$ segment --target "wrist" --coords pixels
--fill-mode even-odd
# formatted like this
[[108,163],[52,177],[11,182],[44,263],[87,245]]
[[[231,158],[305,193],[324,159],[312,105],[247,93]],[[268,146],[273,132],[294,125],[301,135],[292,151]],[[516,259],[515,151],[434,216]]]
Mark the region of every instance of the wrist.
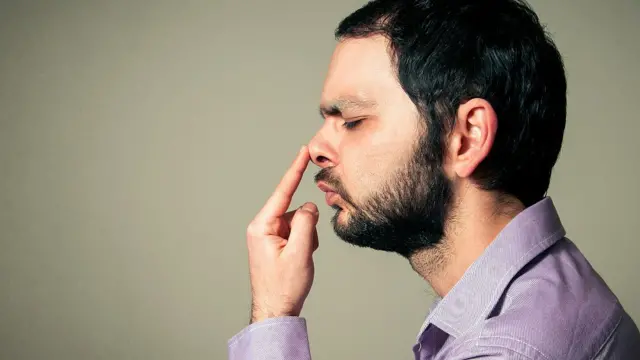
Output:
[[254,305],[251,312],[250,324],[256,323],[267,319],[281,317],[298,317],[300,313],[299,311],[290,311],[282,310],[278,311],[270,310],[258,307]]

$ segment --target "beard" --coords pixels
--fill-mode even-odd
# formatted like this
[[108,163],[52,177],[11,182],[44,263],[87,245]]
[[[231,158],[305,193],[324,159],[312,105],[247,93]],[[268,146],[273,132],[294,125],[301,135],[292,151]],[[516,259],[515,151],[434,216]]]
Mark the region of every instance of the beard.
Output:
[[442,161],[432,158],[429,145],[424,137],[407,163],[389,177],[378,190],[369,195],[361,204],[356,204],[346,190],[340,180],[332,172],[332,168],[324,168],[315,177],[315,182],[324,181],[336,191],[349,206],[349,213],[344,222],[340,222],[339,215],[346,210],[334,205],[336,212],[331,221],[336,235],[346,242],[356,246],[397,253],[408,258],[416,251],[437,246],[444,237],[445,225],[450,209],[452,194],[452,184],[443,171]]

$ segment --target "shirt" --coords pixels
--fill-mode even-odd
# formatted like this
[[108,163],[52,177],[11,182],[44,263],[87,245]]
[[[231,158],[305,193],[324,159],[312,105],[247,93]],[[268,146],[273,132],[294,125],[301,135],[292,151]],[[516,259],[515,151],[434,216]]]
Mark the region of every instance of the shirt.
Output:
[[[551,198],[547,197],[515,216],[466,271],[462,277],[444,297],[436,299],[418,335],[413,351],[416,360],[439,359],[508,359],[563,360],[640,359],[640,332],[617,298],[575,245],[568,239]],[[311,360],[306,323],[303,317],[278,317],[251,324],[228,341],[229,360]]]

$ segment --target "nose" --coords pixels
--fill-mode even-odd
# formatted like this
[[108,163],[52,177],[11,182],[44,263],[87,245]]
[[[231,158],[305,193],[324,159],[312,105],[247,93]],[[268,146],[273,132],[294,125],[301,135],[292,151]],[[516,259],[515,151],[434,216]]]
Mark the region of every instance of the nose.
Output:
[[315,164],[321,168],[332,167],[338,165],[338,154],[336,150],[336,144],[331,141],[330,133],[329,135],[328,132],[327,126],[323,126],[312,139],[308,145],[311,159]]

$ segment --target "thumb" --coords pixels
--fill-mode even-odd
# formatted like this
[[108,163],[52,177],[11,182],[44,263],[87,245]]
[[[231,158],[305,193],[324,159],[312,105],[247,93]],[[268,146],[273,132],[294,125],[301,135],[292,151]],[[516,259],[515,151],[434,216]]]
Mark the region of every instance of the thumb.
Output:
[[314,239],[316,226],[319,217],[319,213],[316,205],[310,202],[304,204],[301,208],[296,211],[291,222],[291,229],[288,241],[285,248],[289,248],[290,251],[302,253],[305,256],[310,255],[314,251],[315,243]]

